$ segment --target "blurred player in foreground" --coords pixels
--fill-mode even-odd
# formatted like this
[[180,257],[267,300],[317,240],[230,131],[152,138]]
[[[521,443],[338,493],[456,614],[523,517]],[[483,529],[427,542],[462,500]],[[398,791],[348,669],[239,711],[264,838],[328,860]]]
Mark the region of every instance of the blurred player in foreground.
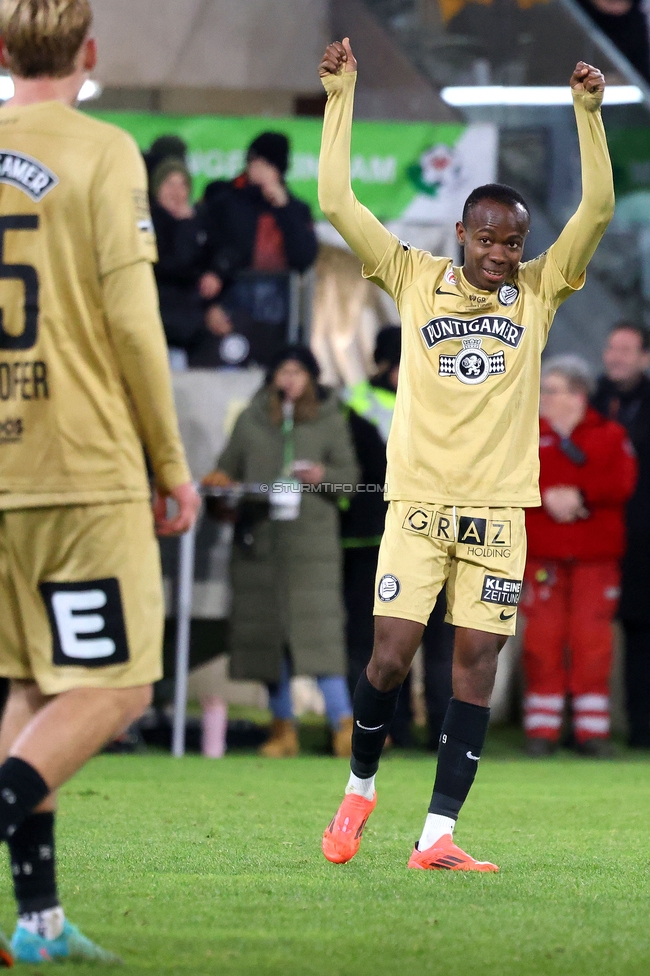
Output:
[[[179,437],[151,263],[155,258],[143,162],[133,141],[124,132],[73,110],[77,95],[97,59],[88,0],[1,0],[2,62],[13,74],[16,95],[0,110],[0,645],[0,674],[12,679],[0,732],[0,838],[8,841],[19,919],[11,945],[17,960],[33,963],[74,957],[107,961],[116,959],[80,934],[66,919],[57,897],[54,852],[55,791],[107,742],[140,716],[150,701],[151,683],[159,678],[163,619],[160,570],[142,442],[148,453],[156,480],[155,520],[159,534],[183,533],[195,520],[198,504]],[[166,517],[166,497],[176,501],[176,514]]]
[[541,356],[557,306],[584,283],[585,269],[612,215],[614,200],[611,169],[600,111],[605,83],[600,70],[579,62],[571,80],[582,162],[583,194],[579,208],[553,246],[536,260],[520,264],[531,215],[518,192],[498,183],[477,188],[468,197],[456,233],[465,253],[463,268],[396,239],[355,197],[350,186],[350,141],[357,66],[348,39],[328,45],[319,70],[328,95],[319,172],[319,197],[324,213],[364,264],[363,274],[384,288],[396,301],[402,320],[402,356],[396,406],[388,442],[387,498],[390,502],[379,558],[375,604],[375,643],[372,657],[355,690],[351,773],[344,800],[322,838],[324,855],[339,864],[356,855],[365,823],[376,805],[375,774],[397,698],[441,586],[447,579],[448,619],[456,627],[452,697],[442,728],[434,790],[424,828],[408,863],[411,868],[497,871],[495,864],[476,861],[452,842],[457,816],[473,782],[486,735],[498,653],[514,629],[525,561],[524,507],[539,506],[538,414]]

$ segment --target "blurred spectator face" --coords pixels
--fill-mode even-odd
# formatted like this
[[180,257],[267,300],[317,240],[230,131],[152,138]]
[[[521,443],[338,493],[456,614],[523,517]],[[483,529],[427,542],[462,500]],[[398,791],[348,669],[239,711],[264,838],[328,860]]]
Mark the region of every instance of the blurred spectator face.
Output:
[[622,16],[626,14],[632,9],[633,3],[629,0],[591,0],[594,7],[602,13],[615,16]]
[[575,427],[584,419],[588,405],[587,394],[583,389],[572,389],[565,376],[555,373],[551,373],[544,377],[542,381],[540,407],[540,415],[562,436],[569,436]]
[[248,178],[251,183],[261,188],[282,183],[282,177],[278,168],[262,157],[254,157],[247,163],[246,172]]
[[632,387],[638,382],[650,364],[650,353],[643,350],[641,338],[638,334],[630,329],[621,328],[610,333],[603,355],[603,361],[607,378],[613,382]]
[[276,388],[283,393],[285,398],[294,402],[302,396],[310,379],[310,374],[301,364],[294,360],[286,360],[276,371],[273,378],[273,382]]
[[186,216],[189,208],[189,193],[190,191],[184,176],[181,172],[172,172],[166,178],[159,187],[156,196],[157,202],[174,216],[182,217]]
[[392,387],[395,391],[397,390],[399,374],[399,368],[400,370],[399,364],[393,367],[392,367],[389,373],[389,381]]

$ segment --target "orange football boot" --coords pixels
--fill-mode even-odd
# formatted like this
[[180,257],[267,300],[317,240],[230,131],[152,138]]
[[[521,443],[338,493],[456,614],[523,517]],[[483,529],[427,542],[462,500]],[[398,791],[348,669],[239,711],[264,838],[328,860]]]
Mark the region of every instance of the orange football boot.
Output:
[[368,800],[354,793],[346,794],[336,814],[324,832],[322,842],[322,848],[324,856],[333,863],[345,863],[352,859],[359,849],[364,828],[369,817],[376,805],[377,798],[375,791],[372,800]]
[[490,862],[479,862],[466,853],[454,843],[451,834],[445,834],[433,845],[424,851],[419,851],[416,844],[408,863],[409,868],[428,870],[446,870],[492,872],[498,872],[499,868]]

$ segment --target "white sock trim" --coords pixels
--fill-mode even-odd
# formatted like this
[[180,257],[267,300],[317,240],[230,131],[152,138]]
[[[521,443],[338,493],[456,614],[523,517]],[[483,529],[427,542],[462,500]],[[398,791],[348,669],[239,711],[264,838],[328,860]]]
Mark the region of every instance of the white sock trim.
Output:
[[58,938],[62,933],[65,920],[64,910],[60,905],[53,908],[39,912],[32,912],[19,915],[18,924],[33,934],[39,935],[46,940],[52,940]]
[[360,778],[351,772],[345,791],[346,795],[352,793],[363,797],[368,800],[372,800],[375,792],[375,776],[367,778]]
[[429,813],[426,818],[421,837],[418,843],[418,849],[423,852],[435,844],[440,838],[446,834],[451,834],[452,839],[456,823],[453,819],[442,816]]

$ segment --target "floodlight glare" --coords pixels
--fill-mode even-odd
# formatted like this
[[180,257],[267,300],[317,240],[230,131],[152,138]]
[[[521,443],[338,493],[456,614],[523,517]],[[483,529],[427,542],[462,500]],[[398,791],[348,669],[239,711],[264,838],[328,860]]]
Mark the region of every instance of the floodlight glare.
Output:
[[[102,93],[102,89],[98,82],[91,80],[86,80],[81,89],[79,95],[79,101],[84,101],[96,98]],[[12,78],[8,75],[0,75],[0,101],[6,101],[14,96],[14,84]]]
[[[485,106],[557,106],[573,104],[569,86],[478,86],[453,86],[442,89],[441,96],[446,103],[456,107]],[[614,85],[606,87],[604,97],[604,104],[609,105],[631,104],[643,101],[643,93],[637,85]]]

